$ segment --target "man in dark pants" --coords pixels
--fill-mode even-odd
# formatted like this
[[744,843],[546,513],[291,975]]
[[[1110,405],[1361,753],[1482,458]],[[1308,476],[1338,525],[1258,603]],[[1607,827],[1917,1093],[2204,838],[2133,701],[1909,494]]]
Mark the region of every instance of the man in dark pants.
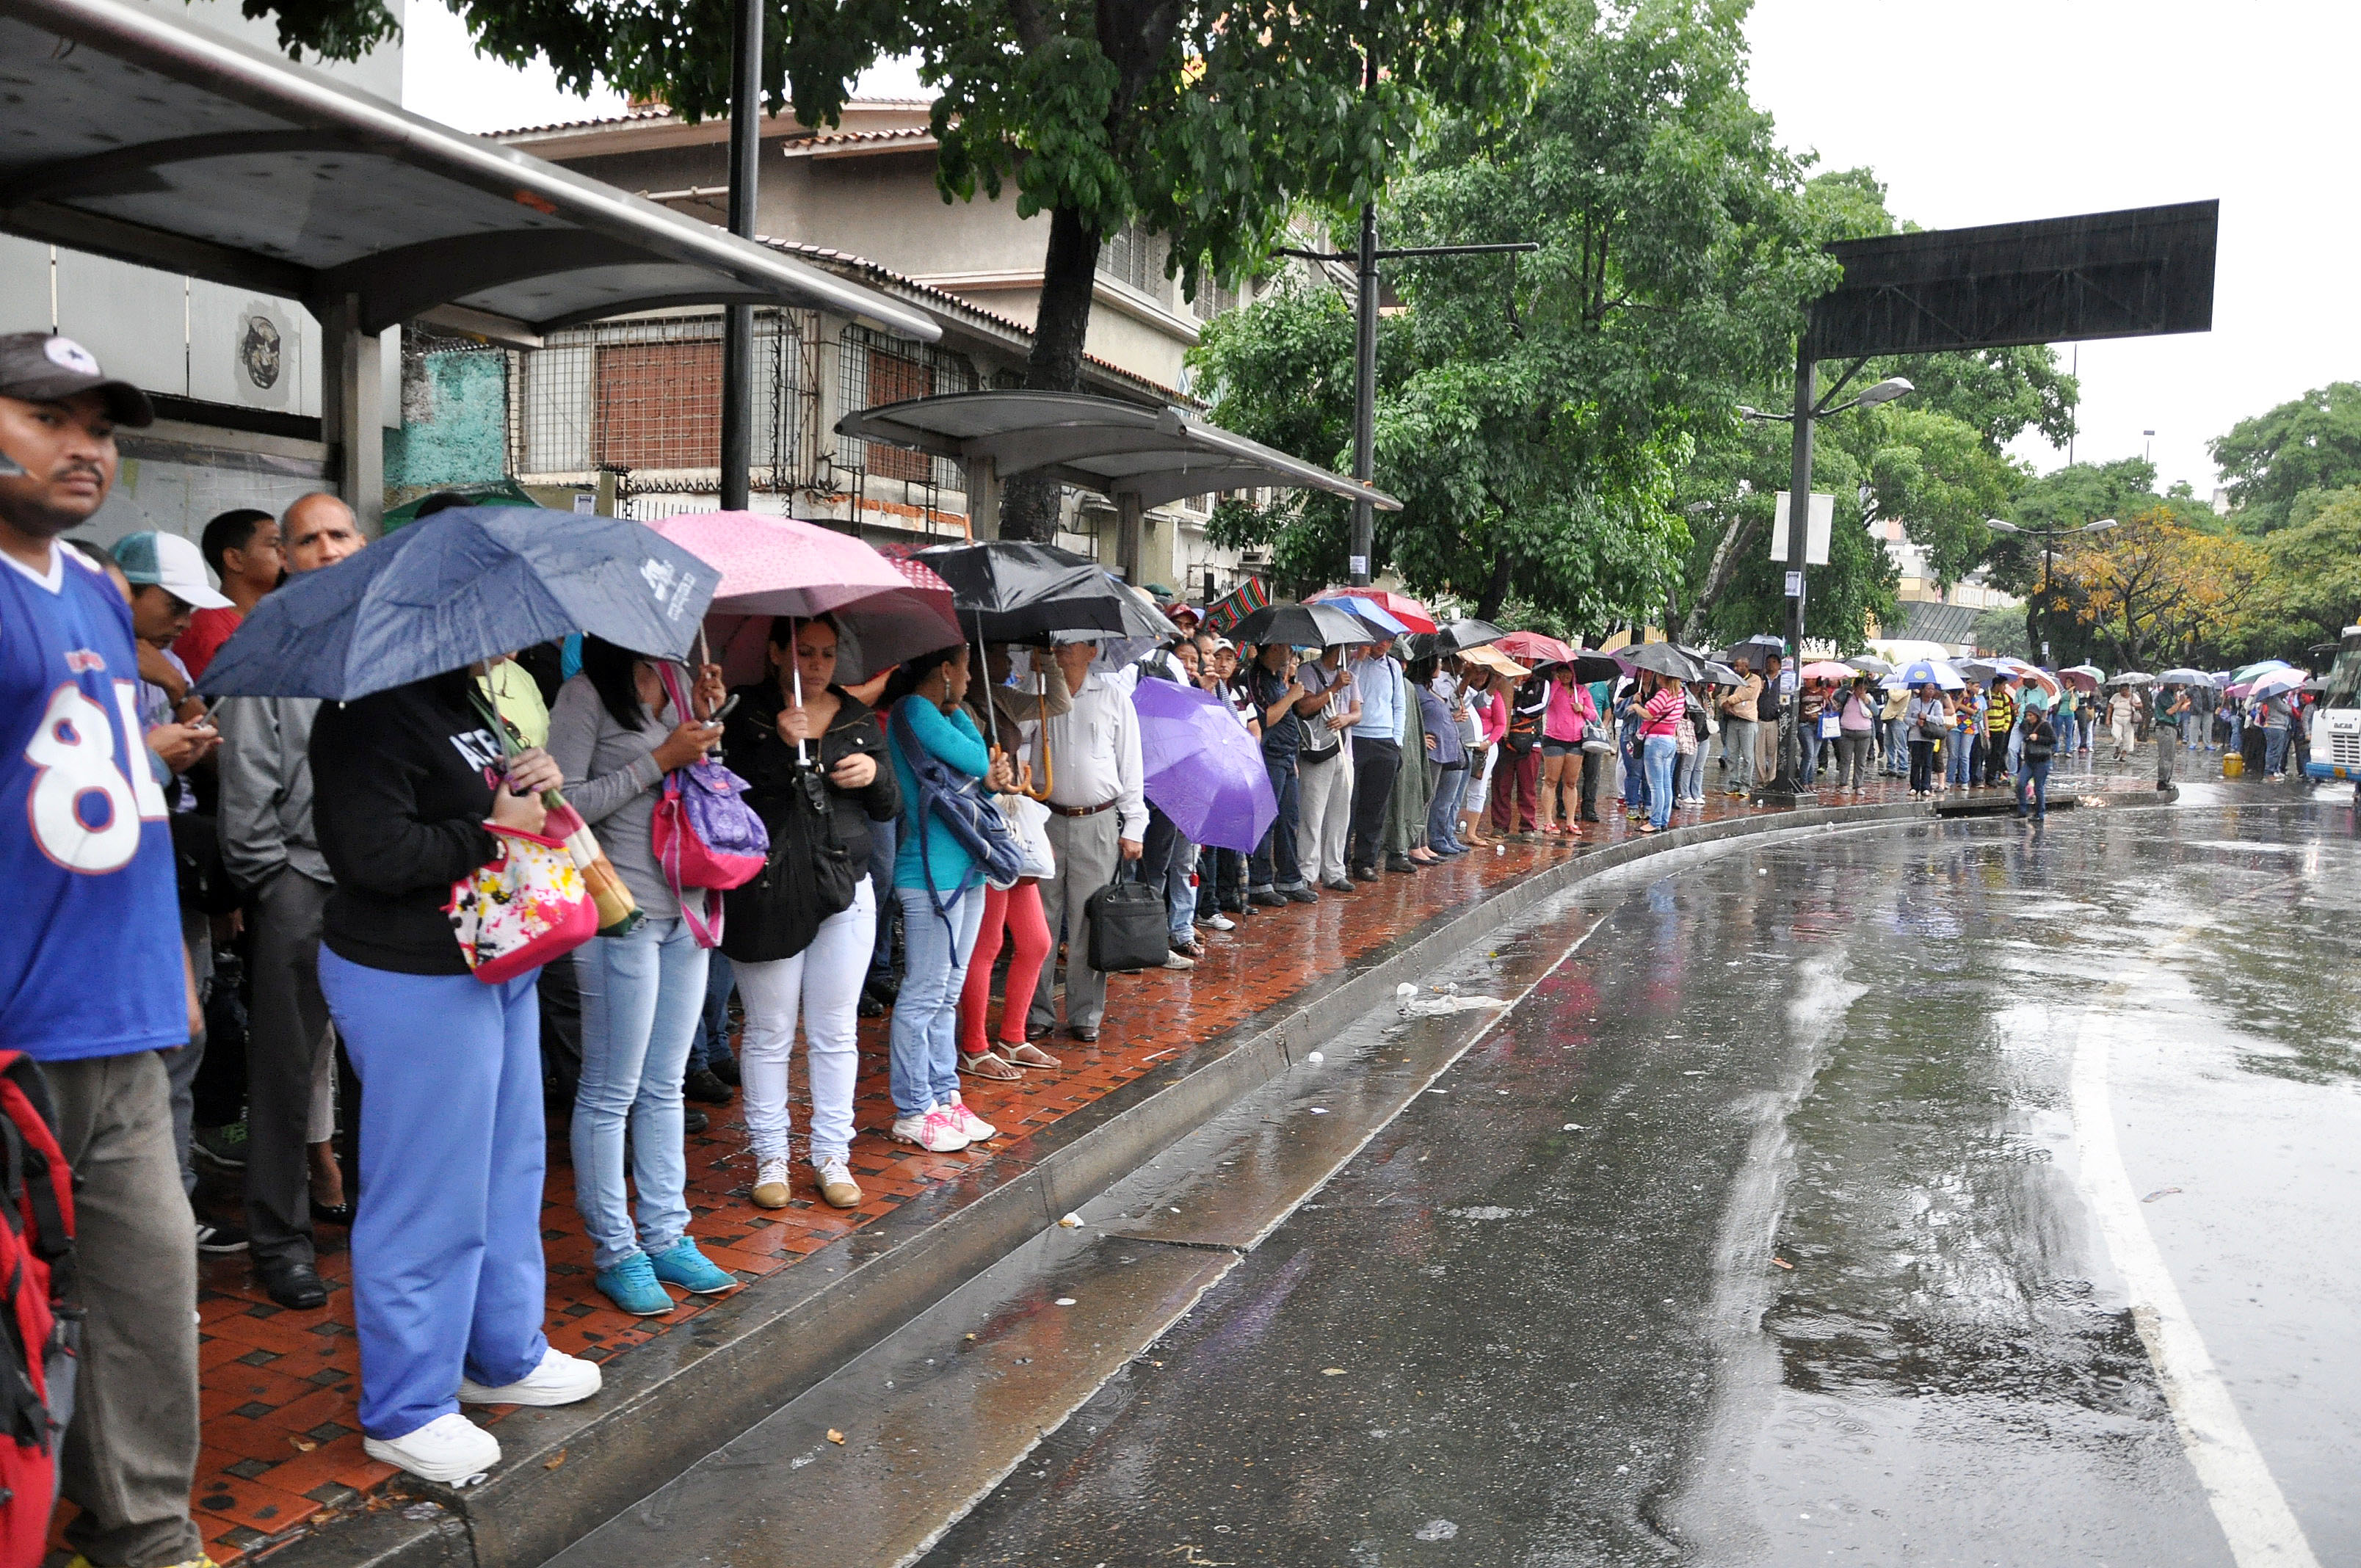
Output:
[[[236,697],[220,705],[220,839],[225,867],[250,893],[252,1003],[247,1045],[248,1144],[244,1185],[255,1277],[276,1304],[293,1310],[316,1309],[328,1296],[315,1267],[310,1163],[317,1111],[335,1061],[328,1009],[318,982],[317,958],[325,905],[334,884],[313,833],[309,740],[319,700],[295,697]],[[319,570],[357,552],[366,542],[342,500],[315,493],[291,505],[280,527],[290,574]]]
[[1366,645],[1354,666],[1355,690],[1364,716],[1352,730],[1356,773],[1348,861],[1353,879],[1365,882],[1378,880],[1377,863],[1383,850],[1387,813],[1395,778],[1402,762],[1399,739],[1402,719],[1402,691],[1398,668],[1389,655],[1390,638]]
[[1296,677],[1296,653],[1285,643],[1261,647],[1248,678],[1248,693],[1262,725],[1262,752],[1279,813],[1249,860],[1248,902],[1263,907],[1317,903],[1319,894],[1308,887],[1298,861],[1297,840],[1300,826],[1298,757],[1302,733],[1294,710],[1309,695]]

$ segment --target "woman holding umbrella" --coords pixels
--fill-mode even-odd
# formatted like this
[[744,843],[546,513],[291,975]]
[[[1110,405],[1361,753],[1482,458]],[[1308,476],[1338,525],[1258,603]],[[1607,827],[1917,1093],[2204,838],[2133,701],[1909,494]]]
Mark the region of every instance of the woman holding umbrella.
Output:
[[[562,687],[551,711],[550,751],[565,770],[568,801],[591,826],[647,920],[633,931],[588,943],[573,954],[583,1012],[583,1063],[571,1124],[576,1202],[594,1247],[594,1285],[624,1312],[653,1316],[674,1310],[667,1284],[698,1295],[735,1289],[737,1278],[708,1262],[689,1235],[681,1082],[705,1000],[708,953],[653,851],[653,815],[668,773],[697,762],[719,740],[722,727],[705,718],[723,699],[719,667],[707,666],[688,713],[675,712],[654,663],[598,637],[584,638],[581,671]],[[626,1125],[637,1223],[626,1185]]]
[[1546,702],[1542,722],[1539,829],[1545,840],[1554,837],[1580,838],[1581,830],[1578,811],[1565,811],[1566,822],[1562,828],[1558,820],[1571,770],[1578,784],[1582,740],[1588,724],[1598,718],[1588,690],[1576,683],[1572,663],[1558,663],[1547,670]]
[[774,617],[767,641],[774,678],[738,688],[724,734],[730,763],[750,784],[746,798],[771,833],[772,859],[761,878],[729,894],[723,943],[745,1014],[741,1056],[745,1120],[757,1167],[751,1200],[759,1208],[781,1209],[790,1202],[789,1059],[800,1013],[811,1094],[810,1159],[823,1201],[837,1208],[854,1208],[862,1197],[849,1170],[860,993],[874,941],[877,894],[868,873],[873,823],[891,821],[899,811],[899,792],[875,715],[838,684],[839,630],[833,617]]
[[1668,824],[1673,802],[1674,772],[1678,751],[1678,729],[1686,720],[1686,699],[1684,683],[1677,675],[1658,676],[1656,688],[1642,707],[1641,732],[1643,763],[1647,778],[1648,821],[1640,831],[1650,834],[1663,831]]
[[1911,799],[1929,799],[1933,792],[1932,769],[1937,748],[1952,724],[1953,716],[1937,685],[1929,679],[1916,685],[1905,707],[1905,718],[1910,761],[1909,791]]

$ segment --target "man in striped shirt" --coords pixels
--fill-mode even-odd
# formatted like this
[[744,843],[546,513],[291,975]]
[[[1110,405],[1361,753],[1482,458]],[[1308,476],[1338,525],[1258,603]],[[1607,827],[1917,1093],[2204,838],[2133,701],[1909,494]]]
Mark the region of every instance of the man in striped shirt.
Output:
[[2015,681],[2004,674],[1996,675],[1991,687],[1985,718],[1986,741],[1983,773],[1980,783],[1988,787],[2001,783],[2006,776],[2010,737],[2016,720],[2016,692]]

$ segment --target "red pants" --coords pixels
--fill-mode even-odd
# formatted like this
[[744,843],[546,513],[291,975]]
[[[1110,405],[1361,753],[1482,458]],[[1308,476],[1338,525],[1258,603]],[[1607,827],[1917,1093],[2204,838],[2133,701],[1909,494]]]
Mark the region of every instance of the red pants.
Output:
[[[1501,833],[1534,831],[1542,755],[1538,745],[1519,756],[1503,747],[1496,762],[1491,784],[1491,818],[1495,830]],[[1512,816],[1521,816],[1521,822],[1512,822]]]
[[983,913],[958,1008],[960,1049],[973,1056],[989,1048],[984,1026],[994,967],[1005,932],[1014,937],[1014,944],[1000,1020],[1000,1043],[1012,1047],[1025,1043],[1025,1016],[1035,992],[1040,969],[1050,951],[1050,939],[1038,883],[1028,879],[1004,892],[985,887]]

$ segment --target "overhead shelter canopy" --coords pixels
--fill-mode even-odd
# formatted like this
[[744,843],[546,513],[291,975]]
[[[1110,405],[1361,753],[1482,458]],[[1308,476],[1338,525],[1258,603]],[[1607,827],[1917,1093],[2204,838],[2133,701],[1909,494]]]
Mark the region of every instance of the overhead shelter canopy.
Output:
[[321,318],[370,334],[437,307],[455,305],[541,332],[636,310],[708,303],[795,304],[863,317],[898,334],[932,341],[940,330],[928,316],[818,269],[515,150],[451,130],[321,74],[129,0],[9,0],[0,11],[0,231],[302,301]]
[[989,390],[904,400],[845,415],[834,427],[842,435],[895,444],[959,460],[990,459],[1000,478],[1034,472],[1148,508],[1210,492],[1266,487],[1311,488],[1397,511],[1402,503],[1380,491],[1216,426],[1174,406],[1154,407],[1086,394],[1027,390]]

